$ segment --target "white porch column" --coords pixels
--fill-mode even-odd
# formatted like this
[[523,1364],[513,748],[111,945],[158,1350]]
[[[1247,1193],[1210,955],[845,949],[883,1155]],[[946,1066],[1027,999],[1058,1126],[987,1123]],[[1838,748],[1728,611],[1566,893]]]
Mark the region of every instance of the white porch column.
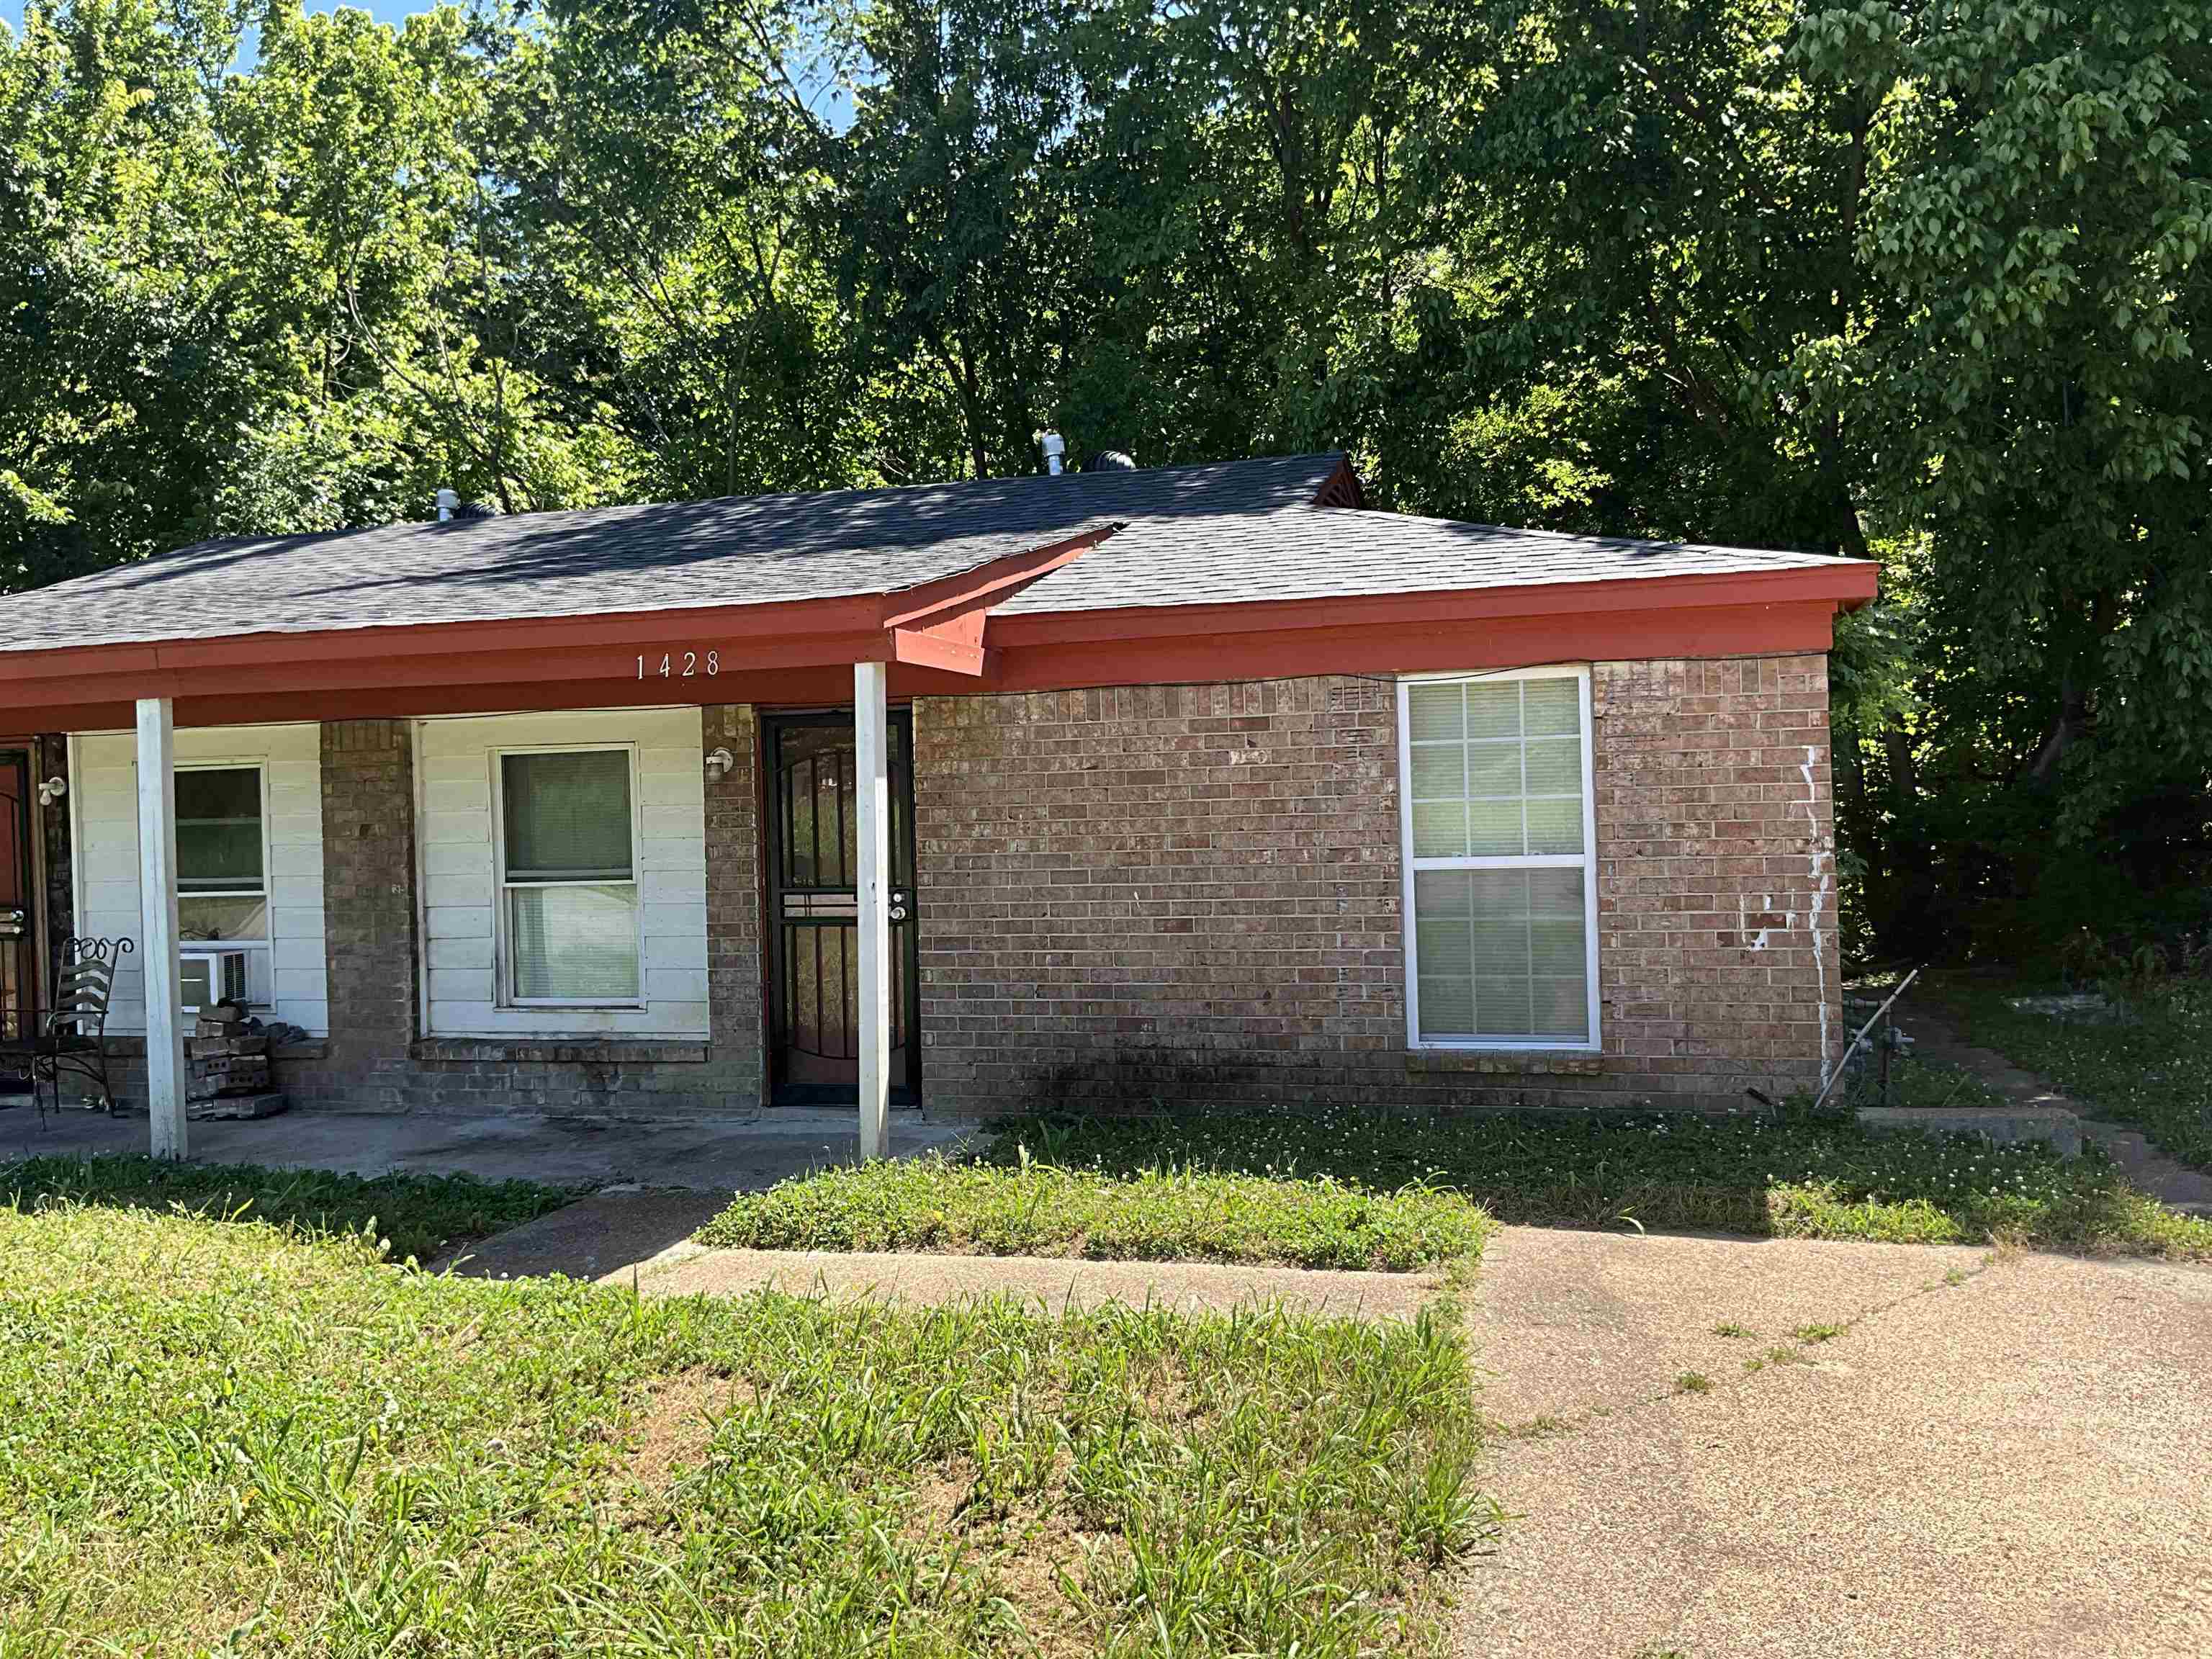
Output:
[[187,1152],[180,1006],[173,703],[169,698],[142,698],[137,702],[137,769],[142,925],[139,954],[144,986],[151,1152],[154,1157],[182,1159]]
[[891,1020],[890,925],[889,914],[890,816],[886,664],[860,661],[854,667],[855,766],[858,848],[857,893],[860,1151],[864,1160],[887,1154]]

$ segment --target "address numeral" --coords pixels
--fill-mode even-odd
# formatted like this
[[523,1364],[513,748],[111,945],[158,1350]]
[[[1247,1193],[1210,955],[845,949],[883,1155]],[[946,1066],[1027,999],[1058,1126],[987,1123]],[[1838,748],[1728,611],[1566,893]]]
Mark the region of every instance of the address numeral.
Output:
[[660,678],[718,677],[720,670],[719,650],[711,649],[702,652],[695,649],[664,653],[656,660],[647,653],[640,653],[636,658],[636,678],[641,681],[655,675]]

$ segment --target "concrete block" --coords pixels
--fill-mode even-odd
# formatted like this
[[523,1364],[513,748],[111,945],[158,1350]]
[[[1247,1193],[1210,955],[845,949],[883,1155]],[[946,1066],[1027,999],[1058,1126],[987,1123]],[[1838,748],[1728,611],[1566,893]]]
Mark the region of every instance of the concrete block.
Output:
[[289,1103],[285,1096],[276,1092],[264,1092],[191,1102],[186,1116],[192,1121],[256,1119],[274,1115],[285,1110]]
[[2066,1158],[2079,1157],[2083,1145],[2081,1121],[2076,1114],[2062,1109],[2037,1107],[1929,1109],[1866,1107],[1859,1109],[1856,1116],[1861,1126],[1876,1133],[1915,1131],[1934,1133],[1967,1133],[1978,1135],[2000,1146],[2032,1140],[2045,1140]]

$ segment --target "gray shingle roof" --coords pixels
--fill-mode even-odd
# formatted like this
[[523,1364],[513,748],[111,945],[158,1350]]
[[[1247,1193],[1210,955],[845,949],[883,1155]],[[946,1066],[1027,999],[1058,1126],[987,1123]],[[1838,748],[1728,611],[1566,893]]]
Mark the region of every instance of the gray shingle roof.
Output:
[[527,619],[818,599],[898,591],[1085,533],[1121,526],[1113,537],[1002,606],[1007,613],[1374,593],[1832,562],[1810,556],[1566,538],[1312,505],[1342,460],[1330,453],[1182,467],[986,480],[867,491],[823,492],[402,525],[331,535],[222,540],[0,600],[0,651],[423,623]]
[[1357,509],[1288,504],[1260,512],[1140,520],[995,607],[1002,614],[1381,595],[1682,575],[1728,575],[1855,562],[1820,555],[1623,538],[1596,538]]

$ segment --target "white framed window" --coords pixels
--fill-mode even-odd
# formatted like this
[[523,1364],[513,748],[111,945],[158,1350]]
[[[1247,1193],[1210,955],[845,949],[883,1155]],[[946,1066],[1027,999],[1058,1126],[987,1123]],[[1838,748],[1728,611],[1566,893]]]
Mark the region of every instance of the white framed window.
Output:
[[179,927],[185,1005],[188,1012],[227,998],[264,1007],[273,1000],[267,768],[259,763],[179,766],[174,772]]
[[1407,675],[1398,687],[1408,1043],[1416,1048],[1597,1049],[1600,1045],[1590,686],[1586,667],[1548,667],[1486,673]]
[[643,1006],[641,903],[636,851],[641,838],[635,745],[495,750],[491,755],[497,887],[499,1003],[505,1006],[634,1008]]

